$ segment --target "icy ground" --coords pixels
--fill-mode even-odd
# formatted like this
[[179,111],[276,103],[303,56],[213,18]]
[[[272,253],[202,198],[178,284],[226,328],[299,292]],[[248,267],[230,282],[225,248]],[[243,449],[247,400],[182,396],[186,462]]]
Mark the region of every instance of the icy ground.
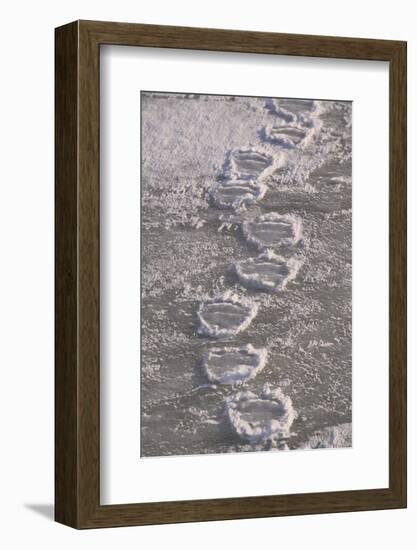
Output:
[[148,93],[141,94],[142,129],[141,180],[142,217],[141,316],[141,456],[150,456],[351,446],[351,103],[345,102]]

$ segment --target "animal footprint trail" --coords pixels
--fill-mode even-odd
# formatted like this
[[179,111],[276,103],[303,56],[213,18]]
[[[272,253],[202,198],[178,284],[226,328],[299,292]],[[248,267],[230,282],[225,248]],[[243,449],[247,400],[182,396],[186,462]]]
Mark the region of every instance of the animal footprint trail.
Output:
[[[267,186],[258,179],[265,171],[273,165],[273,157],[253,149],[242,149],[231,150],[226,157],[225,179],[216,184],[212,189],[210,193],[215,205],[220,208],[230,208],[237,212],[244,209],[262,199],[267,190]],[[257,314],[258,306],[254,302],[229,292],[212,300],[201,304],[197,314],[199,321],[198,334],[212,338],[223,339],[234,336],[248,327]],[[266,361],[266,349],[257,350],[250,345],[244,348],[226,348],[207,351],[203,358],[203,368],[209,381],[225,384],[243,383],[251,379],[263,369]]]
[[[275,249],[294,247],[302,238],[302,223],[300,217],[290,214],[279,214],[271,211],[252,220],[241,222],[242,233],[247,241],[262,251],[258,257],[236,262],[234,269],[239,282],[245,287],[268,292],[283,291],[290,280],[295,278],[302,263],[294,257],[287,259],[274,253]],[[272,389],[266,383],[262,392],[259,396],[251,392],[242,392],[229,396],[225,402],[225,411],[232,429],[238,437],[250,443],[257,443],[287,438],[296,415],[291,398],[285,395],[280,388]],[[268,188],[263,180],[274,168],[273,156],[252,148],[239,148],[230,151],[226,157],[224,178],[214,185],[210,193],[214,205],[221,209],[231,209],[238,213],[262,200]],[[241,347],[212,348],[203,354],[202,367],[210,383],[233,385],[243,384],[254,378],[265,366],[267,358],[266,348],[256,349],[251,344]],[[227,339],[246,329],[257,315],[258,307],[255,303],[231,293],[201,304],[198,311],[199,325],[198,334],[212,338]],[[306,100],[301,105],[302,111],[296,114],[281,104],[273,105],[279,123],[264,129],[265,138],[272,143],[288,149],[300,146],[308,142],[319,126],[313,114],[317,107],[315,102]]]

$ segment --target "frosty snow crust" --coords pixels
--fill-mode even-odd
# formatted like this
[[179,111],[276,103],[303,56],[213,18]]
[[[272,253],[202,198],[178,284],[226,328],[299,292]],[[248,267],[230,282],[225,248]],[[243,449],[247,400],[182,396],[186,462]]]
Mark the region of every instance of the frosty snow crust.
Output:
[[[212,207],[234,211],[229,217],[241,230],[247,244],[256,246],[259,255],[242,261],[236,260],[232,266],[237,280],[242,286],[236,291],[230,290],[201,303],[197,312],[199,324],[197,331],[201,336],[219,340],[233,339],[236,335],[248,329],[256,317],[259,309],[257,299],[245,296],[246,289],[267,292],[281,292],[286,290],[288,283],[296,278],[302,264],[295,254],[303,235],[302,219],[291,212],[271,212],[259,214],[264,196],[268,191],[268,179],[285,165],[285,172],[281,184],[288,178],[291,184],[303,179],[307,182],[305,175],[318,166],[334,142],[323,145],[323,150],[318,149],[310,164],[306,161],[301,168],[296,164],[295,154],[297,150],[306,149],[318,138],[322,129],[322,103],[314,100],[296,100],[296,109],[293,100],[268,100],[265,106],[275,118],[273,123],[258,130],[263,142],[257,149],[247,144],[226,152],[221,175],[208,191]],[[231,429],[238,438],[250,444],[283,441],[291,435],[291,427],[297,415],[290,396],[284,394],[280,387],[273,389],[266,383],[261,393],[242,391],[230,394],[225,400],[225,414]],[[255,348],[252,344],[238,346],[217,344],[203,354],[201,365],[208,382],[232,387],[246,384],[256,378],[267,365],[268,347]],[[344,424],[324,429],[302,444],[301,448],[313,448],[347,446],[351,437],[351,424]],[[204,222],[197,217],[195,224],[187,223],[198,229]],[[305,183],[305,192],[314,192],[314,188]],[[256,207],[255,215],[245,214],[252,207]],[[340,184],[335,175],[333,184]]]
[[346,423],[325,428],[316,432],[313,436],[310,437],[308,441],[301,445],[301,449],[337,448],[350,447],[352,446],[352,423]]

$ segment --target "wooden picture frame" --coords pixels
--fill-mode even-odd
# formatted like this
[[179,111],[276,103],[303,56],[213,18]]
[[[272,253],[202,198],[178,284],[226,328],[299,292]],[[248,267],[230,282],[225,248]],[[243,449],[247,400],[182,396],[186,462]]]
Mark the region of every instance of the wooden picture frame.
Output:
[[[406,506],[406,42],[330,37],[85,21],[77,21],[56,29],[56,278],[55,463],[55,521],[77,528],[92,528],[309,514],[401,508]],[[114,505],[100,505],[99,490],[100,485],[99,450],[100,441],[99,266],[99,64],[100,46],[105,44],[152,47],[364,60],[389,61],[390,99],[389,222],[389,488],[378,489],[236,498]]]

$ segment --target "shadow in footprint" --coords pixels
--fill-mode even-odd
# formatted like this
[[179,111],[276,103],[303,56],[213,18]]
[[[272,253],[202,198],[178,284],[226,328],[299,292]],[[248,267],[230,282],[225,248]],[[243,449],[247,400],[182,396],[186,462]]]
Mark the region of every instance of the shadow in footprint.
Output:
[[236,148],[228,151],[225,156],[225,160],[222,169],[223,174],[225,178],[241,179],[246,180],[255,180],[267,169],[271,167],[273,160],[271,156],[253,148]]

